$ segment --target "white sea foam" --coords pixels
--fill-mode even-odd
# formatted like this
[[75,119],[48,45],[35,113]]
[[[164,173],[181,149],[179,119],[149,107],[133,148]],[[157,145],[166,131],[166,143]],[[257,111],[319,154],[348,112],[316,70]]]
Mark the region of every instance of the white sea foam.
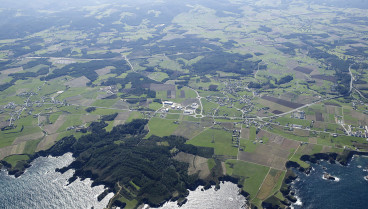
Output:
[[213,187],[207,190],[202,191],[203,186],[199,186],[196,190],[190,191],[187,198],[188,200],[185,204],[180,207],[177,204],[177,202],[168,202],[163,205],[160,209],[179,209],[206,208],[220,209],[225,208],[243,208],[247,201],[240,193],[239,195],[239,189],[236,184],[229,182],[225,182],[220,184],[220,189],[217,190]]
[[[47,208],[51,204],[55,206],[55,208],[70,208],[70,204],[77,208],[104,208],[108,203],[114,194],[110,193],[102,200],[99,203],[96,197],[104,191],[104,187],[102,186],[91,187],[92,182],[89,178],[82,182],[79,178],[71,184],[68,184],[68,180],[73,174],[75,172],[70,170],[62,174],[54,171],[56,168],[60,168],[69,165],[74,159],[70,153],[57,157],[41,157],[34,160],[31,167],[27,169],[25,173],[20,177],[9,176],[7,172],[3,169],[0,173],[0,194],[0,208]],[[16,201],[21,199],[24,201]]]
[[[335,178],[335,180],[332,180],[336,182],[337,182],[341,181],[339,180],[341,179],[335,176],[330,176]],[[330,179],[324,177],[324,175],[322,175],[322,179],[332,181]]]
[[296,196],[295,197],[297,200],[293,205],[303,206],[301,205],[303,204],[300,197]]

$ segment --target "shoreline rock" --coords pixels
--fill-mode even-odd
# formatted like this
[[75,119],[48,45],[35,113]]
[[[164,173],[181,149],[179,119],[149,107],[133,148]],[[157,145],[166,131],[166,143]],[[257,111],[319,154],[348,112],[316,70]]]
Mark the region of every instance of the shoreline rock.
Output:
[[339,178],[335,176],[333,176],[330,174],[326,172],[325,171],[322,177],[324,180],[338,181],[337,182],[339,181]]
[[[341,154],[333,153],[318,153],[311,155],[305,155],[301,156],[301,160],[306,162],[307,161],[314,164],[318,164],[320,160],[325,160],[332,164],[336,164],[337,162],[346,167],[355,155],[362,156],[368,156],[368,152],[349,151],[345,151]],[[283,187],[280,190],[284,197],[292,202],[298,198],[292,197],[290,184],[298,177],[290,168],[294,168],[308,175],[312,169],[312,167],[304,168],[300,166],[297,162],[291,161],[287,161],[286,164],[287,171],[290,173],[289,176],[285,176],[284,183],[288,186],[282,191]],[[326,177],[326,180],[340,181],[338,180],[340,179],[325,172],[322,178]],[[363,178],[368,181],[368,175]]]
[[[300,159],[304,161],[308,161],[315,164],[321,160],[325,160],[333,164],[337,162],[346,167],[354,155],[368,155],[368,152],[345,151],[341,154],[333,153],[319,153],[311,155],[303,155]],[[3,162],[4,168],[7,168],[9,174],[18,177],[23,174],[26,169],[31,166],[31,162],[35,159],[41,156],[60,156],[71,151],[66,144],[72,144],[75,142],[72,137],[65,140],[64,139],[61,146],[60,141],[53,145],[63,149],[55,149],[58,151],[52,152],[55,150],[42,151],[30,156],[30,159],[25,162],[21,169],[11,171]],[[291,192],[290,184],[298,177],[291,170],[291,168],[295,168],[308,175],[311,171],[312,167],[304,168],[300,166],[297,162],[287,161],[286,163],[286,167],[293,175],[285,176],[284,183],[289,186],[280,189],[280,191],[287,200],[280,203],[289,206],[297,200]],[[192,191],[200,186],[204,186],[208,190],[212,185],[216,185],[220,181],[228,181],[238,185],[240,189],[240,194],[247,198],[247,205],[249,202],[249,194],[240,188],[243,186],[239,184],[239,179],[231,176],[226,175],[224,176],[217,176],[216,182],[212,180],[207,181],[199,179],[192,185],[188,185],[188,189]],[[98,181],[96,176],[89,172],[80,172],[72,176],[79,176],[82,180],[89,178],[93,181],[92,186],[104,185],[109,191],[113,191],[114,185],[110,182]],[[78,170],[82,166],[77,161],[73,161],[70,165],[60,169],[55,170],[62,173],[70,169]],[[156,205],[145,201],[144,199],[142,203],[146,203],[154,207],[158,207],[164,204],[165,202],[178,200],[186,196],[181,196],[179,197],[170,197],[166,199],[161,203]],[[336,177],[330,175],[325,177],[327,179],[336,181]],[[71,183],[77,179],[71,177],[68,181]],[[185,204],[185,201],[181,201],[180,204]],[[363,177],[368,181],[368,176]],[[101,194],[102,197],[105,194]],[[266,205],[268,203],[264,201]]]
[[[79,177],[81,181],[82,181],[88,178],[92,181],[91,187],[99,186],[101,185],[105,187],[105,190],[101,194],[96,197],[98,201],[102,200],[108,193],[113,192],[115,193],[114,189],[114,185],[109,182],[99,181],[97,175],[92,174],[92,172],[82,172],[78,169],[83,166],[80,162],[74,160],[68,166],[60,168],[56,168],[55,171],[56,172],[64,173],[71,169],[75,171],[74,175],[68,179],[68,185],[74,182]],[[237,185],[239,189],[239,194],[245,197],[247,201],[246,204],[249,204],[249,194],[242,189],[244,187],[238,182],[241,179],[227,175],[226,175],[216,177],[216,182],[212,180],[207,181],[202,179],[197,179],[194,184],[188,186],[187,190],[193,191],[197,189],[198,187],[203,186],[204,190],[208,190],[213,186],[217,187],[214,189],[220,189],[219,182],[230,182]],[[25,172],[27,168],[32,167],[31,162],[39,157],[46,157],[48,156],[57,157],[61,156],[66,153],[71,152],[75,158],[73,151],[72,152],[67,149],[65,153],[59,152],[55,153],[53,152],[42,151],[31,156],[29,160],[25,161],[25,162],[21,170],[16,169],[12,170],[11,165],[7,165],[7,162],[3,161],[4,168],[8,171],[8,175],[12,175],[16,178],[20,176]],[[184,196],[172,197],[174,196],[169,197],[162,202],[158,204],[154,204],[144,199],[140,204],[146,204],[152,207],[160,207],[167,202],[172,201],[177,201],[178,206],[184,205],[187,201],[186,197],[189,193]],[[120,205],[117,201],[115,205]]]

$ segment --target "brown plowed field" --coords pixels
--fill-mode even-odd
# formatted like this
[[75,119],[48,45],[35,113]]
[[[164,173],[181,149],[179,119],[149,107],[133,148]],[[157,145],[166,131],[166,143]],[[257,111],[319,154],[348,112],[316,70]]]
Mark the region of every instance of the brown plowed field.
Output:
[[301,72],[307,74],[309,74],[314,70],[309,68],[304,67],[300,67],[300,66],[293,69],[296,71]]
[[51,134],[56,133],[59,128],[63,125],[66,120],[66,116],[64,115],[60,115],[54,124],[46,125],[45,125],[43,129],[49,134]]
[[57,139],[58,133],[50,135],[49,135],[43,138],[43,139],[38,145],[36,149],[36,153],[37,152],[41,150],[45,150],[49,148],[54,144],[55,144],[55,143]]
[[315,112],[316,121],[322,121],[323,123],[324,120],[321,112]]
[[336,82],[336,78],[334,76],[322,75],[311,75],[311,78],[323,80],[334,82]]
[[170,90],[171,91],[175,91],[176,89],[175,85],[169,84],[150,84],[150,90],[159,91],[166,91]]
[[275,110],[271,112],[275,114],[281,114],[285,112],[283,112],[278,110]]
[[182,162],[188,163],[189,165],[188,171],[188,175],[198,174],[200,179],[204,179],[208,177],[210,175],[210,171],[207,163],[208,160],[209,159],[198,156],[182,152],[180,152],[173,158],[176,160]]
[[264,99],[278,104],[281,105],[291,108],[298,108],[304,105],[302,104],[296,103],[273,97],[269,96],[265,95],[267,96],[263,96],[262,99]]

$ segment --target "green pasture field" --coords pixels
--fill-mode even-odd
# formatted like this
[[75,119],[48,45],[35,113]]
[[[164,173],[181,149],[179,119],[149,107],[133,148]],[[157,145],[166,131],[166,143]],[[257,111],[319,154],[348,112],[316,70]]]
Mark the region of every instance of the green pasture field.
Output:
[[96,100],[92,105],[92,106],[101,107],[111,107],[120,99],[98,99],[100,100]]
[[293,124],[302,125],[304,127],[310,126],[311,125],[311,121],[307,120],[292,118],[286,116],[284,117],[279,117],[275,120],[278,122],[280,122],[280,125]]
[[[146,18],[130,24],[145,8],[136,8],[137,12],[123,12],[115,16],[116,11],[104,6],[93,8],[80,8],[99,23],[97,27],[103,27],[102,21],[109,21],[122,29],[102,30],[69,29],[69,25],[51,27],[36,33],[28,32],[23,38],[0,40],[0,67],[0,86],[13,80],[8,69],[29,65],[24,71],[15,74],[35,72],[44,67],[50,67],[51,80],[43,81],[44,75],[17,80],[13,86],[0,91],[0,121],[2,126],[6,126],[12,114],[24,108],[19,118],[13,122],[17,128],[0,131],[0,148],[11,146],[16,138],[43,131],[38,126],[37,114],[41,114],[42,128],[51,128],[60,116],[65,117],[65,122],[57,130],[57,140],[72,134],[77,138],[84,134],[72,130],[66,131],[66,127],[91,124],[87,114],[98,121],[99,116],[128,111],[121,109],[130,108],[129,114],[119,115],[126,123],[138,118],[149,118],[147,139],[152,135],[163,136],[174,134],[190,138],[187,143],[197,146],[214,148],[215,156],[207,161],[209,169],[215,168],[215,159],[236,159],[239,150],[253,154],[270,145],[268,137],[261,137],[265,144],[255,143],[257,127],[250,125],[249,135],[239,139],[240,147],[232,139],[232,132],[224,129],[241,129],[246,124],[239,109],[251,103],[253,110],[245,115],[264,125],[270,118],[258,121],[255,117],[274,116],[273,110],[287,112],[294,109],[261,98],[266,95],[304,104],[321,101],[305,108],[307,120],[290,118],[290,114],[271,119],[281,125],[262,126],[269,132],[298,142],[309,142],[284,152],[289,160],[294,161],[306,169],[310,164],[300,160],[301,155],[328,152],[341,153],[344,148],[353,149],[360,146],[364,148],[367,142],[365,138],[346,136],[342,125],[336,122],[335,118],[343,121],[346,127],[352,125],[352,131],[363,131],[368,122],[366,100],[356,92],[341,96],[335,87],[343,82],[327,59],[313,57],[313,50],[319,50],[327,55],[336,55],[339,61],[359,64],[368,62],[360,59],[368,50],[356,48],[366,44],[364,28],[348,19],[365,17],[364,10],[352,8],[348,9],[338,8],[331,9],[326,5],[291,3],[284,13],[278,13],[273,10],[268,14],[256,13],[254,9],[263,6],[278,8],[279,2],[262,1],[244,7],[235,5],[240,11],[238,15],[230,7],[221,15],[213,8],[203,3],[185,6],[168,20],[162,19],[162,24]],[[234,160],[226,160],[226,174],[239,178],[244,190],[251,194],[249,202],[260,207],[266,196],[274,195],[280,199],[284,199],[279,191],[285,173],[256,164]],[[167,96],[167,90],[157,91],[156,98],[149,98],[147,105],[127,104],[116,99],[96,99],[107,93],[100,90],[102,82],[122,78],[134,72],[152,79],[154,83],[163,81],[176,86],[171,98]],[[124,55],[128,56],[133,67],[128,66],[116,67],[119,73],[109,73],[96,77],[84,75],[93,81],[91,85],[80,87],[69,87],[71,81],[84,73],[63,72],[60,77],[52,77],[71,63],[106,62],[106,68],[112,62],[121,61],[124,66]],[[169,100],[177,103],[188,104],[196,101],[196,90],[200,95],[205,119],[199,117],[200,107],[196,112],[196,116],[183,115],[181,110],[171,110],[167,113],[153,113],[161,108],[163,104],[151,101],[155,99]],[[220,59],[249,53],[250,57],[245,59],[255,62],[255,66],[238,67],[248,74],[229,69],[237,65],[229,62],[223,69],[213,69],[195,65],[216,56]],[[354,76],[354,86],[366,96],[368,78],[362,67],[352,69]],[[23,154],[33,154],[42,139],[28,139],[25,143]],[[295,129],[291,131],[282,126],[294,124],[310,127],[317,114],[322,113],[323,121],[315,121],[311,130]],[[129,94],[137,85],[132,81],[121,88],[122,83],[112,84],[118,86],[118,96]],[[4,159],[14,167],[18,161],[28,159],[28,155],[11,155]],[[40,105],[32,104],[25,108],[25,101],[29,97],[21,94],[26,92],[35,92],[30,98],[31,103],[46,98],[46,104]],[[126,208],[137,208],[138,200],[128,199],[120,195],[118,199],[127,204]],[[37,56],[54,57],[47,59],[52,65],[37,64]],[[348,20],[337,27],[334,18],[341,13]],[[293,80],[284,84],[278,84],[279,79],[286,75],[293,75]],[[51,103],[51,98],[70,101],[68,105]],[[304,34],[317,44],[308,44],[308,51],[305,50]],[[317,78],[313,75],[333,76],[339,80],[335,82],[327,81],[329,77]],[[118,121],[107,121],[106,131],[110,131]],[[304,30],[305,21],[313,23],[312,31]],[[149,11],[147,15],[161,16],[159,6],[156,11]],[[10,102],[18,104],[15,109],[2,107]],[[237,100],[246,95],[251,102],[246,104]],[[300,72],[296,67],[308,67],[312,72]],[[270,184],[261,190],[262,181],[268,179]],[[217,91],[208,91],[209,85],[218,85]],[[93,106],[98,108],[89,114],[84,110]],[[251,88],[249,82],[260,84],[260,88]],[[226,105],[220,106],[215,99],[223,99]],[[175,84],[180,81],[188,81],[188,86]],[[148,82],[137,88],[149,89]],[[128,96],[134,98],[148,96],[144,94]],[[270,107],[268,111],[258,110],[263,107]],[[120,43],[130,43],[125,46],[116,47]],[[258,70],[257,61],[264,67]],[[139,190],[138,186],[131,181],[131,185]],[[273,153],[261,153],[269,157]],[[116,53],[112,59],[109,53]],[[347,75],[347,69],[340,69]],[[302,14],[297,18],[293,13]],[[356,36],[351,37],[351,30]],[[342,97],[325,100],[336,96]],[[217,115],[212,116],[217,108]],[[2,63],[9,60],[11,64]],[[214,121],[223,123],[215,125]],[[269,29],[264,30],[261,25]]]
[[170,77],[166,74],[168,73],[160,72],[153,72],[155,73],[151,73],[148,77],[152,79],[153,80],[159,81],[160,82],[165,79]]
[[8,146],[10,146],[17,137],[23,136],[39,132],[41,132],[41,129],[36,125],[37,123],[37,119],[32,118],[32,116],[28,116],[20,119],[15,122],[16,126],[16,128],[0,132],[0,148]]
[[141,112],[133,111],[132,111],[129,116],[127,120],[126,119],[126,123],[128,123],[135,119],[142,119],[144,117],[142,113]]
[[24,147],[23,153],[28,154],[34,154],[36,150],[38,144],[41,140],[42,139],[38,139],[34,140],[31,140],[26,142],[25,149]]
[[180,114],[167,114],[166,117],[166,119],[173,120],[178,120],[180,116]]
[[207,130],[203,132],[187,142],[189,144],[195,145],[196,146],[207,147],[211,147],[215,148],[215,155],[219,155],[236,156],[237,154],[238,149],[232,145],[232,133],[223,130],[213,129],[207,129]]
[[175,131],[178,126],[177,124],[174,124],[172,120],[168,120],[154,117],[153,119],[152,117],[148,124],[149,129],[149,133],[147,134],[146,138],[148,138],[153,135],[160,136],[160,137],[164,136],[168,136],[172,134]]
[[227,160],[225,163],[228,175],[239,177],[243,180],[243,181],[239,183],[243,185],[243,190],[249,193],[250,195],[250,199],[252,199],[256,196],[261,185],[263,181],[266,176],[269,169],[268,167],[255,164],[236,160]]
[[[103,108],[96,108],[96,110],[88,114],[99,115],[107,115],[126,111],[126,110],[113,109]],[[86,114],[86,113],[84,110],[84,113],[82,114]],[[83,109],[85,110],[85,108]]]
[[249,128],[249,140],[254,141],[256,138],[256,127],[252,126]]
[[135,199],[130,200],[121,195],[120,196],[119,200],[122,202],[126,203],[125,208],[129,209],[133,209],[136,208],[136,207],[138,203],[139,202]]
[[149,104],[149,108],[155,110],[157,110],[161,108],[162,106],[162,104],[161,103],[153,102]]
[[219,106],[218,104],[211,102],[210,102],[205,99],[201,99],[201,100],[203,107],[203,114],[206,115],[212,115],[214,111],[212,110],[218,108]]
[[254,152],[256,149],[258,145],[258,143],[253,143],[255,142],[248,139],[242,139],[241,137],[240,142],[240,146],[245,147],[244,150],[246,152]]
[[296,135],[285,131],[280,130],[279,128],[275,127],[275,128],[268,130],[271,132],[284,137],[290,139],[298,141],[308,142],[309,138],[310,137],[305,137]]
[[29,158],[29,156],[27,155],[10,155],[12,156],[5,157],[3,160],[10,164],[11,164],[12,167],[15,167],[17,163],[18,162],[22,160],[28,160]]
[[108,133],[109,132],[113,129],[114,125],[114,121],[107,121],[105,122],[109,125],[105,127],[105,129]]
[[79,118],[82,116],[78,115],[68,115],[66,116],[66,120],[63,124],[58,130],[58,132],[60,132],[64,131],[69,127],[73,126],[77,126],[82,125],[82,120]]
[[219,107],[217,114],[218,116],[235,117],[242,117],[242,115],[241,111],[240,111],[235,108],[229,108],[226,106],[221,106],[223,107]]
[[72,87],[65,91],[57,97],[56,98],[56,99],[61,100],[63,100],[69,97],[80,95],[86,91],[86,88],[84,87]]
[[208,167],[211,172],[212,168],[214,168],[216,164],[215,160],[213,158],[209,158],[211,159],[208,159],[207,164],[208,162]]

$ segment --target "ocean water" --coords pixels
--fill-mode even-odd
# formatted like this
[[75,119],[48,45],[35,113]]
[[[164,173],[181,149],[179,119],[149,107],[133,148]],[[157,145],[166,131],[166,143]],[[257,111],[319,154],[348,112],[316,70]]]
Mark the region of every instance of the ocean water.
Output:
[[[23,175],[17,178],[8,175],[4,170],[0,171],[0,208],[19,209],[25,208],[29,209],[52,208],[104,208],[113,194],[109,194],[99,203],[96,197],[104,191],[103,186],[91,187],[91,180],[87,179],[83,181],[77,180],[69,185],[67,181],[73,174],[72,170],[62,174],[55,172],[55,168],[61,168],[71,163],[73,160],[72,154],[68,153],[59,157],[41,157],[36,159]],[[313,169],[308,176],[303,173],[296,172],[299,176],[292,185],[293,190],[298,198],[298,202],[292,205],[294,209],[337,209],[341,208],[345,209],[368,208],[368,182],[364,178],[368,173],[368,158],[360,156],[353,159],[348,166],[342,166],[338,164],[330,164],[323,161],[319,164],[313,164]],[[243,196],[238,193],[239,189],[236,185],[230,182],[225,182],[220,185],[220,189],[216,191],[214,187],[203,191],[203,187],[199,187],[194,191],[190,192],[187,203],[180,207],[182,209],[236,209],[244,208],[246,200]],[[161,207],[161,209],[178,209],[177,202],[168,202]],[[338,178],[338,181],[325,180],[322,178],[324,171]]]
[[69,170],[63,174],[54,171],[56,168],[60,168],[70,164],[73,160],[72,153],[68,153],[59,157],[40,157],[33,161],[31,167],[27,169],[24,174],[17,178],[8,175],[5,170],[0,171],[0,208],[5,209],[9,208],[10,209],[38,209],[45,208],[49,209],[56,208],[70,209],[95,208],[103,208],[107,205],[109,200],[114,195],[111,193],[109,194],[99,203],[96,197],[104,191],[104,187],[102,186],[91,187],[92,182],[89,178],[83,181],[77,180],[69,185],[67,180],[73,175],[73,171]]
[[[73,174],[72,169],[62,174],[54,171],[56,168],[60,168],[70,164],[74,160],[71,153],[58,157],[42,157],[38,158],[32,162],[32,166],[26,170],[24,174],[17,178],[8,175],[5,170],[0,170],[0,209],[41,209],[45,208],[50,209],[84,209],[96,208],[95,209],[105,208],[113,194],[109,194],[99,203],[96,197],[104,191],[104,186],[91,187],[92,182],[89,178],[81,182],[79,179],[68,185],[68,180]],[[199,187],[194,191],[190,192],[187,203],[180,207],[181,209],[239,209],[244,207],[246,200],[239,192],[237,185],[230,182],[225,182],[220,185],[220,189],[216,191],[213,187],[207,190],[202,191],[203,187]],[[176,202],[168,202],[160,209],[177,209],[178,207]]]
[[[308,176],[300,172],[296,172],[299,177],[293,182],[292,187],[295,192],[298,199],[297,204],[292,205],[296,209],[357,209],[368,208],[368,182],[363,177],[368,175],[368,158],[361,156],[355,156],[348,166],[344,166],[337,164],[330,164],[327,162],[323,161],[319,164],[312,164],[313,170]],[[322,177],[324,172],[326,172],[338,178],[337,181],[324,180]],[[324,166],[326,170],[323,169]]]
[[195,191],[191,191],[187,197],[188,201],[183,205],[179,207],[176,202],[169,202],[163,205],[160,209],[220,209],[236,209],[245,208],[246,201],[245,197],[239,194],[239,189],[236,184],[229,182],[224,182],[220,184],[220,189],[215,190],[214,185],[212,188],[203,191],[203,186],[198,187]]

